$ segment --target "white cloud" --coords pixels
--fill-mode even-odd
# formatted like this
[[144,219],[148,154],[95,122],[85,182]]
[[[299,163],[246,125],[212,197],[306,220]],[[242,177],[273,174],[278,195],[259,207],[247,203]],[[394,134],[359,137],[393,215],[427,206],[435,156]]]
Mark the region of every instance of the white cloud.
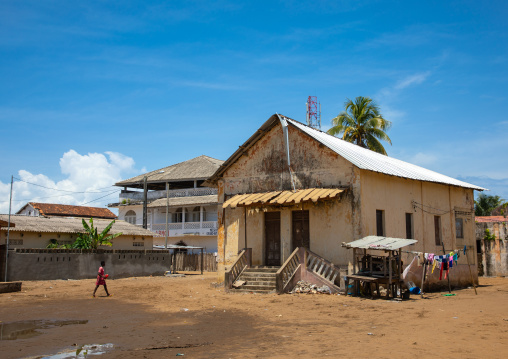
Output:
[[394,85],[385,87],[379,90],[375,97],[374,97],[381,106],[382,112],[385,118],[391,121],[405,118],[405,112],[394,108],[391,104],[396,102],[401,92],[408,87],[418,85],[426,81],[431,74],[431,71],[421,73],[416,73],[405,77],[395,83]]
[[420,84],[424,82],[430,74],[429,70],[428,72],[417,74],[415,74],[407,77],[399,81],[394,87],[394,88],[398,90],[406,88],[414,84]]
[[[73,150],[68,150],[59,160],[62,174],[67,175],[63,180],[55,181],[43,174],[33,174],[25,170],[19,170],[16,177],[20,179],[14,181],[13,190],[12,214],[28,201],[52,203],[80,205],[92,201],[89,206],[103,207],[108,203],[114,202],[118,197],[119,187],[112,187],[112,185],[126,177],[141,172],[134,168],[135,163],[133,159],[120,153],[114,152],[80,154]],[[0,183],[0,213],[8,213],[9,207],[10,183]],[[52,190],[56,188],[60,191]]]

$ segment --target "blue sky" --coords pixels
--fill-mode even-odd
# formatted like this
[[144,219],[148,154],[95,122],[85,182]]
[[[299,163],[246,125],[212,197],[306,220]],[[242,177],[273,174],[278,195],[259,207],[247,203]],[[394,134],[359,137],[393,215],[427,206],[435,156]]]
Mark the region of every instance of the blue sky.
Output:
[[508,116],[504,107],[508,100],[508,5],[503,1],[375,1],[125,1],[0,1],[0,116],[2,139],[0,143],[0,212],[6,213],[10,175],[47,187],[66,189],[66,195],[21,182],[15,184],[13,209],[30,200],[102,206],[115,200],[115,193],[101,199],[113,182],[204,154],[224,160],[276,111],[304,123],[307,96],[317,96],[322,106],[322,122],[324,131],[343,107],[345,99],[368,95],[378,102],[385,117],[394,123],[389,133],[394,145],[386,147],[389,155],[488,188],[508,200],[508,169],[505,150],[508,132]]

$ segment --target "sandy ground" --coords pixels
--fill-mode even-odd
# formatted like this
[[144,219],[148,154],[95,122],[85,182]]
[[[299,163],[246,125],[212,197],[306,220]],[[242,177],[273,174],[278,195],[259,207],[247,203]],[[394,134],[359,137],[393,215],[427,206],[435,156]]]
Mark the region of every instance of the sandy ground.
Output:
[[108,286],[113,297],[106,297],[101,287],[95,299],[90,296],[94,286],[94,280],[23,282],[23,292],[0,294],[0,322],[6,323],[15,321],[41,319],[52,320],[88,320],[87,324],[58,327],[43,330],[41,335],[27,339],[0,341],[0,358],[21,358],[48,355],[83,344],[114,343],[114,349],[101,358],[167,358],[182,354],[187,358],[282,358],[295,357],[308,358],[341,356],[359,358],[467,358],[508,357],[508,278],[481,278],[477,296],[472,289],[457,290],[454,297],[446,297],[439,293],[428,294],[424,300],[417,296],[403,302],[346,297],[341,295],[317,295],[301,294],[289,295],[229,294],[213,285],[217,274],[210,273],[203,275],[190,275],[183,278],[152,277],[108,280]]

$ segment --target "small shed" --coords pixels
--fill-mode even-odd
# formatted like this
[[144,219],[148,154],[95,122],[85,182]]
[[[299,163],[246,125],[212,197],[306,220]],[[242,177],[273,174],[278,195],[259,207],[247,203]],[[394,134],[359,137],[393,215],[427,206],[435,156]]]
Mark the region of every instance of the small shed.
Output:
[[200,250],[200,262],[201,274],[203,274],[203,264],[204,258],[203,253],[204,247],[203,247],[184,245],[168,244],[166,248],[166,246],[158,245],[154,245],[153,248],[155,250],[173,250],[173,252],[172,256],[173,256],[171,272],[172,274],[176,274],[176,254],[179,252],[185,251],[185,252],[190,249],[192,250],[195,249]]
[[350,281],[354,282],[352,295],[356,295],[360,294],[362,283],[367,292],[372,293],[371,285],[375,284],[378,296],[379,294],[379,283],[385,284],[387,289],[387,297],[391,295],[395,298],[399,292],[402,298],[402,280],[401,276],[402,272],[401,248],[417,243],[417,240],[411,239],[394,238],[379,236],[368,236],[361,239],[348,243],[342,243],[342,246],[349,249],[353,249],[353,274],[346,276],[345,285],[347,295]]

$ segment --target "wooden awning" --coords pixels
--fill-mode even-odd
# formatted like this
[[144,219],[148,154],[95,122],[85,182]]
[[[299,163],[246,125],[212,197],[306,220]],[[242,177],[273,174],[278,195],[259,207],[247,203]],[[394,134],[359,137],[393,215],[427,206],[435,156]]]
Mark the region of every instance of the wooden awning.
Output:
[[291,191],[277,191],[258,193],[242,194],[238,194],[232,197],[223,203],[223,208],[235,208],[239,206],[280,205],[286,205],[297,204],[303,202],[315,202],[337,198],[341,193],[345,191],[344,189],[316,188],[310,188],[308,189],[302,189],[295,192]]

